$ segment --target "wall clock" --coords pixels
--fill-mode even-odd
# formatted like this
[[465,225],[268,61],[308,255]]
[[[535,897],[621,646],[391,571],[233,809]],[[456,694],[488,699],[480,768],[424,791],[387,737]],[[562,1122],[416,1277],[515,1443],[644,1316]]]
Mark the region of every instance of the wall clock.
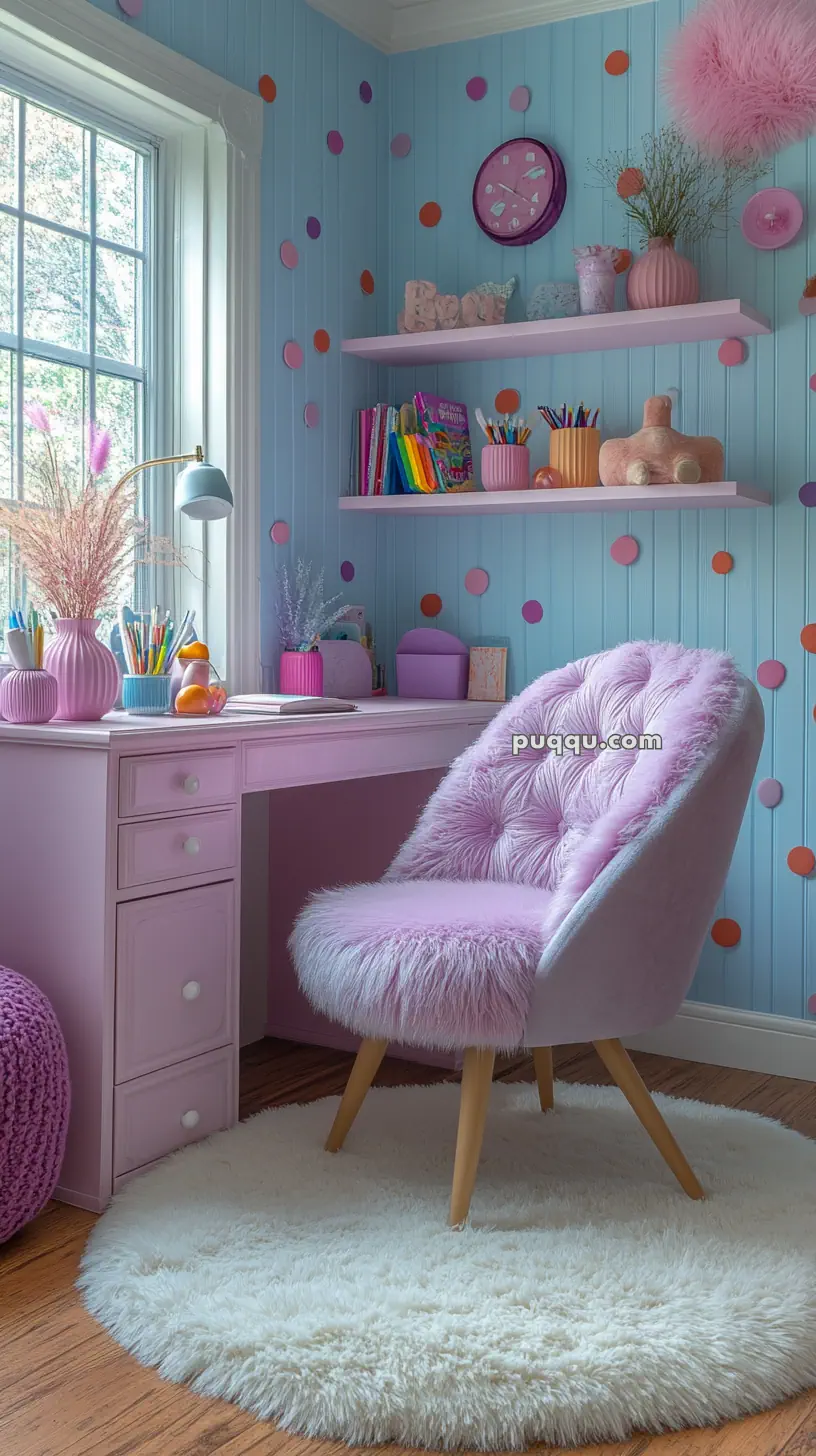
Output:
[[473,210],[479,227],[496,242],[508,246],[527,245],[543,237],[557,222],[564,208],[567,192],[565,168],[556,150],[539,141],[523,137],[508,140],[489,154],[478,171],[473,188]]

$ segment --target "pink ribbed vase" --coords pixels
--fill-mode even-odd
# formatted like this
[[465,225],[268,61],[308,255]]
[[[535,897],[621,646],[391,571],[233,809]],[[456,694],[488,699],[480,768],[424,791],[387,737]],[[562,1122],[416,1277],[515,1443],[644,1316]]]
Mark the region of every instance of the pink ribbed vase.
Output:
[[673,237],[649,238],[646,252],[635,261],[629,271],[627,286],[627,298],[630,309],[669,307],[698,302],[700,290],[697,269],[689,259],[676,252]]
[[95,636],[99,623],[96,619],[59,619],[56,623],[56,638],[45,651],[44,666],[57,679],[58,691],[57,720],[96,721],[112,708],[119,692],[119,671],[113,653]]
[[11,723],[22,724],[36,724],[48,722],[55,716],[58,698],[57,684],[53,676],[47,672],[36,669],[13,670],[0,681],[0,717]]
[[285,651],[281,653],[279,677],[280,689],[281,694],[321,696],[323,691],[323,659],[319,651],[315,650],[309,652]]

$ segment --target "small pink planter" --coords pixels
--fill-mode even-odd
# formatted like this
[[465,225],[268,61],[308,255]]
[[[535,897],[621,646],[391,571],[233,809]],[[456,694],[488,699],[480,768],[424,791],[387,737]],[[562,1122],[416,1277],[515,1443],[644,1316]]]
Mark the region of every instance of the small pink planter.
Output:
[[37,669],[23,670],[15,670],[5,676],[0,684],[0,715],[6,722],[21,724],[35,724],[49,722],[57,712],[58,692],[56,679],[48,672]]
[[45,649],[44,666],[57,679],[58,691],[57,719],[69,721],[97,721],[114,706],[119,690],[119,670],[112,652],[95,636],[99,623],[97,619],[58,619],[56,623],[56,639]]
[[323,658],[318,650],[306,652],[285,651],[281,654],[279,678],[280,692],[286,694],[312,696],[321,696],[323,691]]
[[483,489],[487,491],[508,491],[529,489],[530,479],[530,460],[528,447],[518,445],[488,445],[482,448],[481,459],[481,473]]
[[627,298],[630,309],[638,309],[679,306],[698,302],[700,292],[698,271],[689,259],[676,252],[673,240],[669,238],[653,238],[648,241],[647,252],[636,259],[629,271],[627,283]]

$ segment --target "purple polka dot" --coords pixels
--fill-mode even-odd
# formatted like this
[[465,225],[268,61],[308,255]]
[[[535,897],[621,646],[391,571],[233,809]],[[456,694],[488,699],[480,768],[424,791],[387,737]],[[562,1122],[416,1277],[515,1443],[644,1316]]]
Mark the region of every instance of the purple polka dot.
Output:
[[628,566],[634,563],[639,555],[639,544],[633,536],[623,535],[616,539],[610,547],[610,555],[615,562],[623,566]]
[[487,92],[488,87],[486,79],[480,76],[474,76],[467,82],[465,90],[468,96],[472,101],[479,101],[483,99]]
[[367,105],[372,101],[373,93],[372,88],[369,82],[364,80],[360,83],[359,90],[360,100]]
[[308,428],[315,428],[319,425],[320,417],[319,406],[315,403],[311,402],[304,407],[304,422]]
[[509,104],[511,109],[517,112],[525,112],[529,107],[531,99],[531,94],[529,88],[522,85],[515,87],[511,93],[509,100]]
[[340,155],[344,147],[344,141],[340,132],[336,130],[330,130],[327,135],[327,145],[329,150],[332,155]]
[[270,530],[270,537],[274,544],[281,545],[286,544],[290,538],[290,527],[285,521],[276,521],[272,526]]
[[762,662],[757,668],[756,677],[759,684],[768,689],[776,689],[780,687],[786,676],[786,668],[779,660],[769,659]]
[[143,0],[118,0],[119,8],[127,15],[132,18],[138,17],[142,13],[143,7]]
[[816,482],[807,482],[799,489],[799,499],[802,505],[806,507],[812,507],[816,506]]
[[809,386],[812,391],[816,391],[816,372],[810,378],[809,382]]
[[808,1012],[811,1014],[816,1015],[816,994],[810,996],[807,1005]]
[[291,369],[299,369],[303,363],[303,354],[301,346],[295,341],[291,340],[285,344],[283,351],[283,358],[286,365]]
[[757,797],[763,806],[770,809],[776,807],[782,799],[783,790],[780,782],[773,778],[766,778],[761,781],[757,787]]
[[320,220],[314,216],[308,216],[306,223],[306,231],[309,238],[315,240],[319,238],[322,230]]
[[390,145],[390,149],[393,156],[397,158],[404,158],[410,153],[412,145],[411,137],[405,133],[399,133],[393,137]]
[[463,581],[467,592],[473,595],[479,596],[485,593],[489,585],[489,577],[487,572],[481,568],[475,567],[468,570]]
[[345,582],[351,582],[355,576],[355,568],[352,562],[346,560],[341,563],[340,570],[341,579]]
[[298,251],[295,244],[288,240],[282,243],[280,249],[280,258],[283,265],[288,269],[293,269],[297,267],[299,259]]
[[535,624],[540,622],[543,617],[543,609],[540,603],[534,599],[530,599],[523,604],[522,611],[522,616],[525,621],[530,624]]

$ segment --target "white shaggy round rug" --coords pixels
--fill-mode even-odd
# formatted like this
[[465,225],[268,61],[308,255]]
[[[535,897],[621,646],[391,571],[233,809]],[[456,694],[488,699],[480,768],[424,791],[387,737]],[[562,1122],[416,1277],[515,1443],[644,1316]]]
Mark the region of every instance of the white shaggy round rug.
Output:
[[470,1226],[456,1233],[446,1226],[458,1108],[458,1086],[396,1088],[371,1092],[341,1154],[321,1149],[338,1100],[272,1110],[175,1156],[125,1188],[91,1234],[79,1280],[87,1307],[130,1352],[168,1378],[232,1401],[297,1433],[361,1443],[494,1449],[624,1438],[634,1430],[709,1424],[762,1409],[816,1382],[816,1145],[768,1119],[687,1101],[657,1099],[709,1195],[701,1204],[684,1196],[618,1091],[557,1083],[555,1112],[543,1116],[533,1087],[496,1083],[492,1095]]

